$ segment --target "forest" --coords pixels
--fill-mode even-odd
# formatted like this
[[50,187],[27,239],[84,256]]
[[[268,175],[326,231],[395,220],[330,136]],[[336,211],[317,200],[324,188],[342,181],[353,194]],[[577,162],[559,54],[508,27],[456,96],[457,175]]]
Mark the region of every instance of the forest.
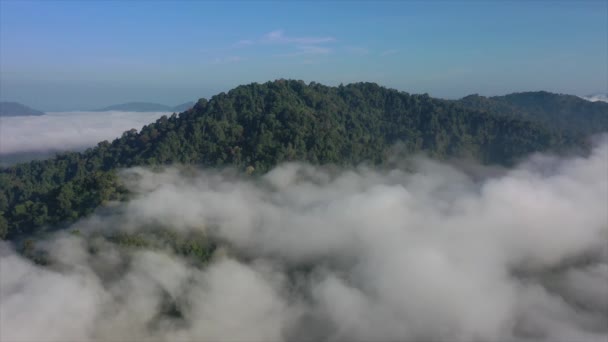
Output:
[[435,159],[472,158],[484,164],[514,165],[520,158],[537,151],[564,152],[589,148],[588,135],[608,128],[608,104],[590,102],[573,97],[542,92],[513,94],[508,96],[487,98],[474,95],[455,101],[436,99],[425,94],[414,95],[370,83],[358,83],[334,87],[294,80],[278,80],[272,82],[243,85],[208,99],[200,99],[191,109],[160,119],[141,128],[128,130],[112,142],[103,141],[81,153],[62,153],[50,159],[19,164],[0,169],[0,235],[2,239],[15,240],[63,227],[77,219],[88,215],[104,204],[127,199],[130,193],[119,181],[118,170],[135,166],[161,167],[172,164],[182,164],[208,168],[233,168],[254,177],[285,161],[305,161],[316,164],[356,165],[363,162],[381,166],[389,161],[396,145],[404,154],[423,153]]
[[455,102],[467,108],[493,112],[501,115],[518,117],[539,123],[551,128],[566,131],[585,134],[601,133],[608,128],[608,103],[599,101],[595,102],[588,101],[572,95],[556,94],[543,91],[527,92],[515,93],[503,96],[485,97],[477,95],[467,96]]

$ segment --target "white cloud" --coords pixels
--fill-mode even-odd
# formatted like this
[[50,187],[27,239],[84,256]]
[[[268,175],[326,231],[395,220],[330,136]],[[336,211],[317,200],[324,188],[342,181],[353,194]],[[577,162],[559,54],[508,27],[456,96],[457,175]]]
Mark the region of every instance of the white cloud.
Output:
[[395,49],[389,49],[384,51],[383,51],[379,54],[382,56],[387,56],[395,54],[399,52],[399,50]]
[[580,98],[593,102],[608,102],[608,95],[604,94],[595,94],[597,95],[584,96]]
[[288,53],[280,54],[277,56],[290,57],[296,56],[313,55],[326,55],[331,53],[332,49],[326,47],[316,46],[297,46],[295,47],[296,51]]
[[138,130],[166,113],[152,112],[121,112],[112,111],[108,112],[55,112],[40,116],[14,117],[0,117],[0,155],[28,152],[38,152],[58,150],[72,150],[86,148],[104,140],[112,140],[121,136],[124,131],[134,128]]
[[[205,267],[194,266],[187,260],[159,250],[119,251],[102,240],[95,240],[101,253],[91,255],[81,238],[60,236],[46,247],[57,262],[48,269],[27,263],[4,245],[0,245],[3,274],[0,296],[0,340],[207,341],[395,341],[605,341],[608,336],[608,264],[607,170],[608,138],[604,138],[589,156],[563,159],[538,154],[515,168],[488,174],[473,164],[466,170],[422,158],[404,161],[404,167],[340,169],[299,164],[283,164],[260,178],[237,176],[233,173],[209,170],[185,174],[175,167],[157,173],[139,168],[124,171],[125,181],[137,196],[111,216],[97,215],[73,225],[82,231],[115,229],[142,230],[160,223],[178,232],[201,231],[231,246]],[[180,309],[179,318],[159,314],[167,301]]]
[[235,63],[240,62],[246,60],[245,58],[238,56],[229,56],[225,57],[221,57],[223,58],[217,57],[219,58],[214,59],[213,63],[216,64],[220,64]]
[[255,40],[249,39],[240,40],[233,45],[236,47],[245,47],[257,44],[280,44],[303,45],[315,45],[335,42],[336,38],[329,36],[290,36],[285,34],[284,30],[279,29],[267,33]]
[[305,36],[287,36],[283,30],[275,30],[264,35],[260,41],[264,43],[294,44],[301,45],[310,45],[327,43],[335,41],[335,38],[328,36],[319,37]]
[[237,47],[245,47],[262,44],[263,45],[284,45],[296,51],[277,54],[277,56],[289,57],[293,56],[312,55],[322,55],[331,53],[332,49],[326,46],[327,43],[331,43],[336,41],[335,38],[328,36],[321,36],[317,37],[313,36],[289,36],[282,30],[276,30],[267,33],[255,40],[242,40],[237,42],[232,46]]

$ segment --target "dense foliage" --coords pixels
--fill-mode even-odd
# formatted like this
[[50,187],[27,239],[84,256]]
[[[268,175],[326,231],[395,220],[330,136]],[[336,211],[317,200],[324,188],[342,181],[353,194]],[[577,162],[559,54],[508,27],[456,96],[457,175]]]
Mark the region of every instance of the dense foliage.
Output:
[[540,123],[550,128],[563,130],[577,133],[590,134],[608,131],[608,103],[599,101],[593,102],[571,95],[563,95],[540,91],[538,92],[529,92],[515,93],[503,96],[487,97],[472,95],[463,98],[455,102],[466,108],[493,112],[501,115],[519,117]]
[[127,191],[118,184],[114,169],[137,165],[161,165],[175,163],[196,164],[209,167],[231,166],[249,173],[265,171],[282,161],[303,160],[313,163],[330,163],[350,165],[365,161],[380,164],[386,161],[392,146],[400,142],[405,152],[423,151],[436,158],[455,156],[475,157],[482,162],[508,164],[533,151],[562,148],[582,144],[571,136],[513,116],[489,114],[484,110],[471,109],[456,103],[434,99],[426,95],[411,95],[369,83],[361,83],[335,87],[329,87],[314,83],[280,80],[273,82],[241,86],[207,100],[202,99],[192,108],[178,115],[165,116],[138,131],[134,129],[126,132],[112,143],[105,141],[82,153],[68,153],[43,161],[34,161],[2,169],[0,175],[0,237],[14,239],[40,231],[42,227],[72,220],[90,213],[103,202],[123,199]]
[[[86,249],[91,256],[103,251],[114,249],[123,252],[138,250],[162,250],[188,259],[195,264],[203,265],[210,260],[218,248],[218,244],[201,232],[193,232],[181,234],[165,229],[146,229],[145,233],[141,232],[128,233],[115,231],[84,233],[73,229],[69,234],[82,238],[82,242],[86,244]],[[37,239],[29,238],[19,243],[17,247],[19,253],[38,264],[45,265],[52,264],[53,260],[45,248],[45,244],[37,244]],[[223,244],[224,250],[229,246]]]

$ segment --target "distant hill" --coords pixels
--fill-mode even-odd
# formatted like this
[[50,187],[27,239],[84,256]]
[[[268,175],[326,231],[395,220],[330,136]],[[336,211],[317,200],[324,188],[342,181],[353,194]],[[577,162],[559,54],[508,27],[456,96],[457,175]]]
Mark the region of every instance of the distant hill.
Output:
[[137,112],[181,112],[186,110],[190,108],[194,105],[194,102],[189,102],[178,105],[174,107],[156,103],[140,102],[130,102],[128,103],[118,104],[105,107],[94,110],[95,111],[114,111]]
[[594,102],[600,101],[603,102],[608,102],[608,94],[604,93],[596,93],[598,94],[593,94],[581,97],[583,98],[583,99]]
[[182,112],[187,110],[193,107],[196,104],[193,102],[188,102],[181,104],[174,107],[172,111],[175,112]]
[[[50,159],[15,165],[0,170],[0,237],[13,239],[37,233],[46,226],[53,226],[88,215],[103,202],[124,198],[126,189],[122,188],[115,173],[117,169],[134,166],[166,165],[175,163],[200,165],[206,167],[233,167],[247,173],[262,173],[285,161],[305,161],[315,164],[355,165],[361,162],[383,164],[389,162],[395,144],[400,143],[400,152],[413,154],[423,152],[435,158],[442,159],[461,156],[492,164],[511,164],[533,152],[586,148],[583,136],[556,129],[548,129],[539,122],[546,121],[550,113],[572,117],[575,122],[588,120],[580,106],[595,105],[588,101],[546,93],[536,93],[493,98],[472,97],[460,102],[440,100],[425,95],[412,95],[370,83],[359,83],[336,87],[299,81],[279,80],[262,84],[244,85],[206,100],[202,99],[192,108],[177,115],[164,116],[140,130],[129,130],[112,142],[105,141],[82,153],[66,153]],[[563,114],[554,108],[562,101],[568,110]],[[534,122],[524,117],[541,118]],[[525,116],[519,108],[526,108]]]
[[48,159],[59,153],[65,151],[53,150],[47,151],[38,151],[24,152],[8,153],[0,155],[0,168],[7,167],[17,164],[30,162],[36,160],[41,160]]
[[551,129],[567,131],[573,133],[590,134],[608,131],[608,103],[600,101],[591,101],[572,95],[557,94],[543,91],[523,92],[501,96],[487,97],[476,95],[470,95],[454,102],[467,109],[486,111],[501,115],[521,118],[539,123]]
[[0,115],[5,117],[10,116],[35,116],[44,115],[44,112],[33,109],[22,104],[17,102],[0,102]]

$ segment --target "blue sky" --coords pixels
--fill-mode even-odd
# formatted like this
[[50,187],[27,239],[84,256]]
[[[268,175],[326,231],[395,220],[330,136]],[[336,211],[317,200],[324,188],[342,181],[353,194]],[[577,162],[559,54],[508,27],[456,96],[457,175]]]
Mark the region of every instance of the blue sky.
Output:
[[475,93],[490,95],[529,90],[543,90],[581,95],[608,90],[608,1],[407,1],[367,2],[363,1],[239,2],[185,1],[181,2],[143,1],[0,1],[0,97],[4,100],[15,100],[45,110],[87,109],[127,101],[149,101],[174,104],[209,96],[241,84],[284,78],[293,78],[333,85],[359,81],[370,81],[413,93],[428,93],[434,96],[453,98]]

